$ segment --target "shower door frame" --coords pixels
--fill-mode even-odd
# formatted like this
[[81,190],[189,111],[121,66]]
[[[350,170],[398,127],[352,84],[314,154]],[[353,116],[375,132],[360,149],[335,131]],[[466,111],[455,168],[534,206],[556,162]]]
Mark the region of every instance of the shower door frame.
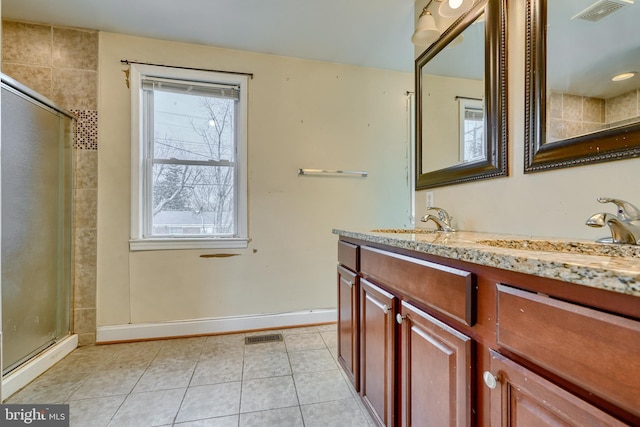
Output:
[[[57,194],[56,221],[57,227],[55,283],[55,297],[54,331],[50,340],[35,340],[39,343],[28,346],[30,351],[24,354],[20,353],[19,359],[14,358],[8,363],[4,359],[2,363],[2,376],[6,375],[35,357],[43,351],[71,334],[72,327],[73,233],[73,189],[74,185],[73,176],[73,147],[75,120],[73,115],[46,98],[11,78],[0,73],[3,89],[55,115],[58,121],[57,126],[57,181],[56,186]],[[3,360],[6,348],[4,341],[8,338],[3,328],[2,348]],[[2,310],[0,305],[0,316],[2,316]],[[0,291],[4,284],[0,284]]]

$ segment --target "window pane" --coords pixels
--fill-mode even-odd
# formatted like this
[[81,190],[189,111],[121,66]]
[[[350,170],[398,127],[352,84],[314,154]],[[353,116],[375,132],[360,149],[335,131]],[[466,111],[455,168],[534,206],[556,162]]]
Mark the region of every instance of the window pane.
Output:
[[485,157],[484,132],[484,117],[483,110],[465,107],[464,112],[464,133],[463,137],[464,145],[463,162],[471,162],[484,159]]
[[152,182],[153,188],[152,215],[152,236],[166,235],[232,235],[236,232],[234,228],[235,218],[234,170],[232,167],[161,164],[154,164]]
[[224,247],[246,247],[248,240],[247,174],[243,173],[247,159],[247,96],[248,76],[141,64],[131,64],[131,87],[139,96],[133,99],[142,101],[132,111],[132,126],[138,131],[132,138],[132,212],[130,250],[153,250]]
[[235,100],[231,99],[209,96],[199,96],[158,90],[154,90],[154,145],[153,150],[155,158],[206,161],[210,160],[219,161],[235,161],[234,130]]

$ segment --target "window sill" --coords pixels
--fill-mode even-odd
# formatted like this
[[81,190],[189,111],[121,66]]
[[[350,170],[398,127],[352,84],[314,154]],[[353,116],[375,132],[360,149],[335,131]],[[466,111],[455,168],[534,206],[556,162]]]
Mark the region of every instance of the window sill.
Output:
[[130,252],[140,251],[167,250],[200,249],[242,249],[247,248],[250,239],[246,238],[214,238],[210,239],[204,238],[156,238],[152,239],[130,239]]

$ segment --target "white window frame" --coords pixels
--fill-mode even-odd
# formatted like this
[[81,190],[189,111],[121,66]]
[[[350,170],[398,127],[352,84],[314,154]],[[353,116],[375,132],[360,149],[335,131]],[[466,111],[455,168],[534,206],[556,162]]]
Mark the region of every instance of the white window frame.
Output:
[[[459,129],[459,163],[471,163],[486,160],[486,153],[481,157],[470,159],[469,160],[465,159],[466,145],[465,135],[466,131],[466,113],[468,110],[481,111],[483,112],[483,123],[487,123],[484,120],[484,103],[482,99],[465,98],[461,97],[458,99],[459,105],[459,117],[458,121]],[[485,139],[486,137],[486,129],[485,131]]]
[[[131,109],[132,114],[131,129],[131,224],[130,251],[151,250],[197,249],[208,249],[221,248],[228,249],[248,247],[247,176],[247,109],[248,75],[234,74],[137,64],[131,64],[130,69]],[[144,237],[144,208],[145,198],[150,198],[149,191],[145,187],[145,173],[149,166],[145,167],[144,119],[142,81],[146,77],[152,77],[211,83],[235,85],[240,87],[240,96],[236,121],[236,153],[237,169],[235,185],[237,186],[236,211],[236,233],[230,237]]]

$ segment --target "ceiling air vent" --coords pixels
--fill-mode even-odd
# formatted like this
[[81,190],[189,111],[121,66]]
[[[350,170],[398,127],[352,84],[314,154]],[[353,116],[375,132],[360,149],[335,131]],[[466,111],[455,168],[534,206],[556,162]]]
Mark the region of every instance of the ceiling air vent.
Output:
[[571,18],[572,20],[577,19],[592,22],[598,22],[606,17],[627,5],[633,5],[633,0],[599,0]]

